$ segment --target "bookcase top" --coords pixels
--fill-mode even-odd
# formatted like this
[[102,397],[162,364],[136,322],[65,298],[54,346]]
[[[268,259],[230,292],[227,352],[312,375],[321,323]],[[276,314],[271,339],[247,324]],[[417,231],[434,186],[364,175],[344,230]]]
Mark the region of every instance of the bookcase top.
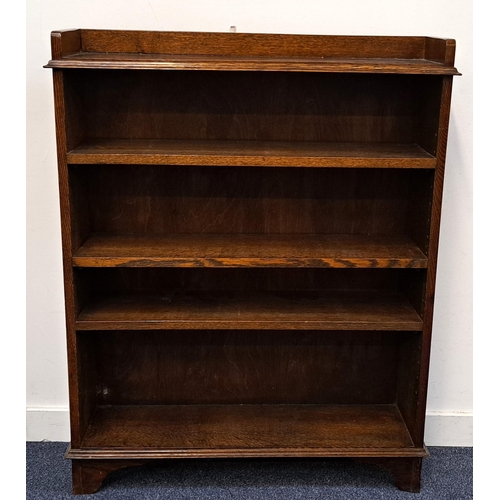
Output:
[[51,35],[52,45],[52,58],[45,67],[63,69],[79,68],[98,69],[216,70],[223,71],[300,71],[344,73],[374,73],[452,75],[460,74],[454,66],[455,40],[410,36],[345,36],[191,32],[170,32],[74,29],[53,31]]

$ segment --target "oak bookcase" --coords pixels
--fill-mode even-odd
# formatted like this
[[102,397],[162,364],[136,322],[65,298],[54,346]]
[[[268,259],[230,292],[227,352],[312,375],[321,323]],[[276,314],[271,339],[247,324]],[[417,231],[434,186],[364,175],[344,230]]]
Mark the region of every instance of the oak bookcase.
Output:
[[72,460],[74,493],[96,492],[108,472],[158,459],[189,457],[353,457],[390,469],[402,490],[419,491],[422,458],[429,455],[423,442],[441,203],[452,83],[455,41],[424,37],[368,37],[86,30],[52,32],[52,58],[47,65],[53,72],[62,229],[70,393],[71,443],[66,456]]

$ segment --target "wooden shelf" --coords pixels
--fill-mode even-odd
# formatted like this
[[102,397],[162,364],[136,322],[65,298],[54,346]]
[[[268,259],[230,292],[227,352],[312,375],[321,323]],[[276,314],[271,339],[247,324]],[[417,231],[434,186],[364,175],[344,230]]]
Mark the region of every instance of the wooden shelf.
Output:
[[415,144],[367,143],[284,142],[236,141],[138,140],[102,139],[98,140],[86,140],[68,153],[68,164],[133,164],[158,165],[238,166],[318,167],[375,168],[435,168],[437,159]]
[[73,449],[67,454],[71,458],[85,458],[90,455],[103,458],[132,457],[141,458],[203,457],[342,456],[399,456],[420,457],[427,456],[426,449],[415,447],[397,407],[392,405],[174,405],[122,406],[99,406],[87,431],[81,449]]
[[52,68],[191,70],[246,71],[296,71],[319,72],[416,74],[459,75],[449,54],[454,53],[455,40],[426,37],[364,36],[338,36],[231,33],[153,32],[78,29],[52,32],[53,46],[52,60],[45,67]]
[[373,330],[416,331],[422,330],[422,320],[407,300],[390,294],[367,292],[230,292],[209,291],[205,292],[166,292],[162,294],[130,293],[102,294],[91,298],[80,313],[76,321],[76,330],[123,330],[198,329],[333,330]]
[[182,70],[254,71],[298,71],[344,73],[424,74],[429,75],[459,75],[458,71],[454,68],[435,61],[423,59],[400,59],[382,58],[376,59],[362,58],[310,57],[306,58],[292,57],[251,57],[155,54],[109,53],[78,52],[64,57],[58,60],[51,60],[46,67],[51,68],[131,69]]
[[121,235],[95,234],[90,236],[76,252],[73,258],[73,266],[84,267],[279,267],[372,268],[427,268],[427,258],[411,239],[405,236],[325,235],[225,234],[181,234],[164,236],[148,235]]

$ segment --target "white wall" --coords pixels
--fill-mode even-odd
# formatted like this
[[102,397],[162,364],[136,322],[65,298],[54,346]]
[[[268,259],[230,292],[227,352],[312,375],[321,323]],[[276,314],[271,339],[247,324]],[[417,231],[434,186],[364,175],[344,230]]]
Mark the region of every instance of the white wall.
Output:
[[420,35],[455,38],[457,42],[456,66],[463,74],[454,84],[442,221],[428,405],[429,416],[426,435],[427,445],[472,445],[472,0],[353,0],[252,0],[127,0],[30,0],[27,5],[27,352],[27,440],[69,440],[69,433],[61,254],[51,71],[41,67],[50,59],[50,30],[71,28],[90,28],[197,31],[227,31],[234,24],[239,32],[354,35]]

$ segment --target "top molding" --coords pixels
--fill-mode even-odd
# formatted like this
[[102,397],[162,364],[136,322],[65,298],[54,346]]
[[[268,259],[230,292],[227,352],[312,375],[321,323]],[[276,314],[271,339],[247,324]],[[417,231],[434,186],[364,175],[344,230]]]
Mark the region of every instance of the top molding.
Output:
[[390,36],[334,36],[193,32],[166,32],[74,29],[51,32],[52,58],[45,67],[62,69],[73,68],[116,69],[200,70],[251,71],[300,71],[323,72],[461,75],[454,66],[455,40],[424,37]]

